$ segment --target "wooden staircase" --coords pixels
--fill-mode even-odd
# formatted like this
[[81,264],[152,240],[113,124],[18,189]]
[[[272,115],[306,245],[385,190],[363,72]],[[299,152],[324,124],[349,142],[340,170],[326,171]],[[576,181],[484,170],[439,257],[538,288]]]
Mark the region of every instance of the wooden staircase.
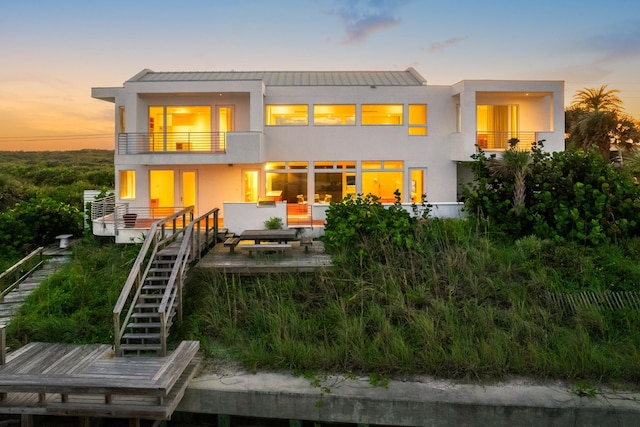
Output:
[[115,352],[116,356],[132,356],[167,355],[167,341],[171,326],[182,318],[182,290],[189,266],[218,241],[220,231],[217,226],[218,209],[213,210],[193,220],[193,208],[190,207],[152,224],[133,266],[114,309]]
[[[161,322],[159,308],[168,286],[175,266],[181,240],[179,240],[159,251],[152,262],[143,283],[129,323],[127,325],[127,330],[122,337],[121,348],[123,355],[135,355],[162,354],[162,342],[163,326]],[[177,313],[179,300],[175,299],[166,322],[166,333],[168,334]],[[181,281],[185,279],[186,271],[182,271]]]

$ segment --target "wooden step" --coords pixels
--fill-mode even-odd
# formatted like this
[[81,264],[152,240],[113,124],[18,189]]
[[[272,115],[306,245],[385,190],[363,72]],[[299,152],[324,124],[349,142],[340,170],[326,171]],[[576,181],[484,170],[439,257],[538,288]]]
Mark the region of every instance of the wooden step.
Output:
[[127,352],[128,351],[156,351],[156,352],[161,350],[161,345],[159,344],[133,344],[123,343],[120,347],[123,351]]
[[122,336],[124,340],[158,340],[162,337],[160,333],[126,333]]
[[136,322],[132,323],[128,323],[127,328],[132,329],[156,329],[161,327],[161,323],[159,322]]

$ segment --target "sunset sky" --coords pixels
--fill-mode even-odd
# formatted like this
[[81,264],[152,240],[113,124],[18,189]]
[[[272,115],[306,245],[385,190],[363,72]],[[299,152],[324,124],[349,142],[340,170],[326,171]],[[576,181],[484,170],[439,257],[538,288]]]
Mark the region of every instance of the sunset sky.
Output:
[[640,120],[640,6],[636,0],[597,2],[550,0],[524,1],[338,0],[211,0],[149,1],[115,0],[96,3],[84,0],[3,0],[0,15],[0,150],[64,150],[84,148],[113,149],[113,104],[91,99],[91,87],[118,86],[146,67],[155,71],[376,70],[404,70],[411,65],[427,79],[428,84],[449,85],[465,79],[532,79],[565,81],[565,104],[569,104],[576,90],[607,85],[609,89],[618,89],[627,113]]

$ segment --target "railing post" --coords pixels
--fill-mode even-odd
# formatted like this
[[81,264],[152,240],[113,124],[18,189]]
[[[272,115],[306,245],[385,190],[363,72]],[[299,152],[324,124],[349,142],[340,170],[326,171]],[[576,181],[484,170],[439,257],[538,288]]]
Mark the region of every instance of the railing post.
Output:
[[4,324],[3,326],[0,326],[0,365],[5,365],[6,363],[6,332]]

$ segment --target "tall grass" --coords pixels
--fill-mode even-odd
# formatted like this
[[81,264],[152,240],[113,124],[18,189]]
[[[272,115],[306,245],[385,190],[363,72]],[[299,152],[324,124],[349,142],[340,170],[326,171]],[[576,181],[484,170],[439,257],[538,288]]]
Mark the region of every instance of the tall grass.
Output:
[[88,343],[113,343],[113,318],[112,311],[139,248],[135,245],[122,245],[104,244],[92,237],[87,237],[73,247],[72,259],[54,275],[42,283],[27,299],[21,310],[13,318],[7,329],[7,339],[10,346],[15,348],[32,341],[49,342],[59,342],[83,344]]
[[[309,274],[281,274],[248,278],[195,269],[187,287],[188,317],[183,330],[185,336],[204,339],[210,352],[219,347],[226,348],[249,368],[363,372],[390,375],[428,374],[462,378],[496,378],[513,375],[575,379],[582,378],[640,380],[640,316],[636,313],[613,313],[586,311],[568,316],[547,305],[546,291],[585,288],[591,285],[567,266],[581,265],[598,279],[593,286],[608,288],[604,283],[617,275],[594,267],[603,263],[597,253],[575,248],[574,258],[567,256],[572,247],[560,246],[531,237],[514,242],[498,241],[467,221],[428,221],[416,231],[414,248],[404,251],[391,244],[364,243],[373,260],[354,264],[347,261],[348,257],[336,254],[332,270]],[[630,268],[623,249],[619,249],[620,265]]]

